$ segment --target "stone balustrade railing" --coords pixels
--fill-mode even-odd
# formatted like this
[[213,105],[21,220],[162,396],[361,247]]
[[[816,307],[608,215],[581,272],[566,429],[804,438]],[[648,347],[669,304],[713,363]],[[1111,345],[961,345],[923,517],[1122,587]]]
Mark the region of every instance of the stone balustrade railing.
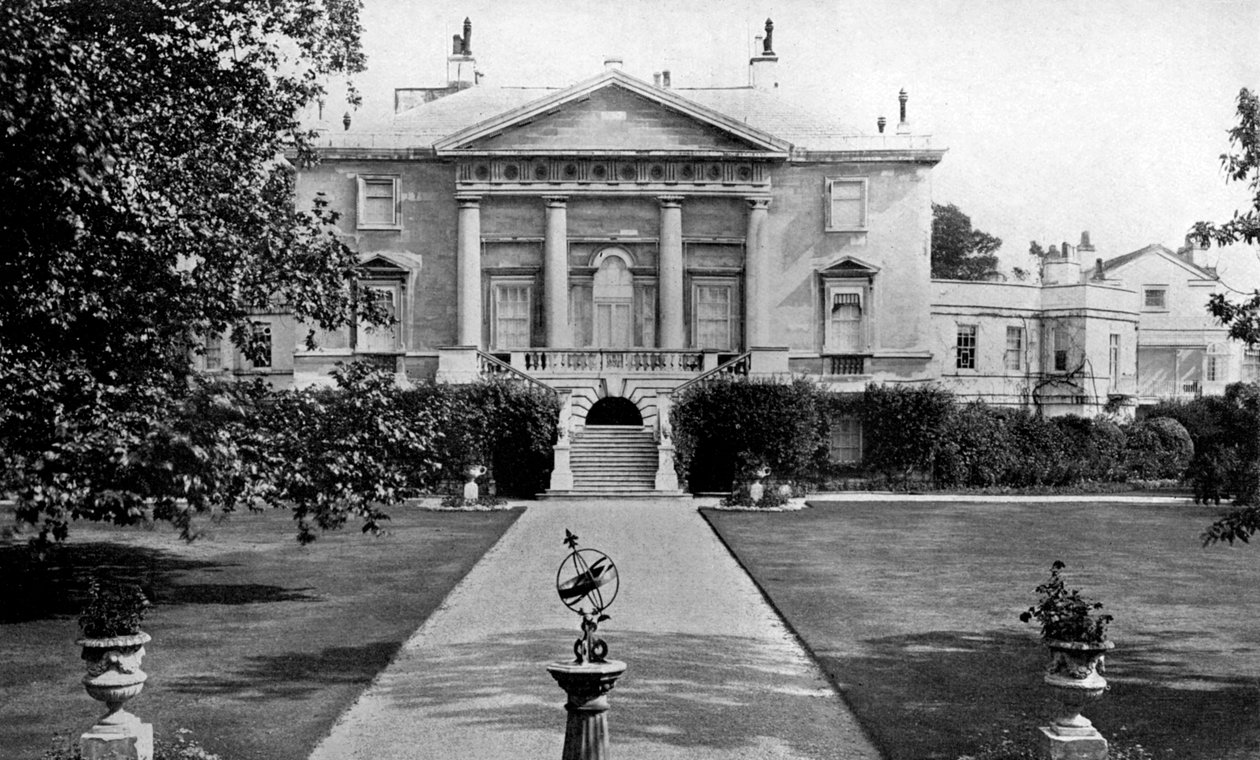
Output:
[[597,373],[607,371],[635,373],[655,373],[668,372],[689,373],[702,371],[705,367],[705,357],[704,352],[648,349],[640,350],[579,349],[537,349],[512,354],[512,364],[516,365],[518,355],[523,371],[535,374]]

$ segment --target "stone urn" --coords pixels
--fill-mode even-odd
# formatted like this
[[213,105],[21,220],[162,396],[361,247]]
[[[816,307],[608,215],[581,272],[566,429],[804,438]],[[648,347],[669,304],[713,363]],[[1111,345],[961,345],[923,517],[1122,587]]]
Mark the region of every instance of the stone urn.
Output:
[[1072,642],[1047,639],[1045,643],[1051,652],[1051,661],[1043,679],[1050,688],[1058,704],[1058,709],[1050,727],[1061,735],[1092,736],[1095,732],[1091,722],[1080,713],[1090,703],[1101,697],[1108,685],[1102,674],[1105,670],[1105,654],[1115,646],[1112,641],[1094,642]]
[[764,495],[765,487],[762,481],[770,475],[771,471],[767,466],[762,466],[753,472],[754,482],[749,488],[749,496],[751,501],[755,504],[760,503]]
[[106,704],[108,711],[97,723],[98,727],[139,724],[139,719],[122,709],[124,703],[141,693],[148,676],[140,668],[145,651],[144,645],[152,639],[147,633],[137,632],[136,634],[105,638],[79,638],[75,643],[82,648],[81,658],[86,662],[87,672],[82,681],[86,691],[93,698]]
[[473,500],[479,498],[479,489],[476,481],[487,472],[487,468],[483,465],[477,464],[467,466],[464,470],[464,475],[466,480],[463,491],[463,498]]

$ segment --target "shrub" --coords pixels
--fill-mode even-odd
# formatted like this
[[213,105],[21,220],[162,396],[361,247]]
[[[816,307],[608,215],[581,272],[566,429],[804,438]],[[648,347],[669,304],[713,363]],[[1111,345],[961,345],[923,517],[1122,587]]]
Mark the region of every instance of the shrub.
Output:
[[818,410],[820,393],[813,384],[801,379],[787,384],[737,378],[723,379],[686,388],[674,402],[671,413],[675,447],[675,465],[681,481],[688,482],[693,492],[730,489],[736,477],[744,477],[764,464],[777,478],[793,478],[808,469],[813,462],[821,442]]
[[936,385],[920,386],[877,385],[873,383],[867,387],[863,400],[862,420],[865,439],[865,464],[890,479],[906,481],[915,470],[931,471],[938,442],[945,433],[951,416],[952,394]]
[[1124,465],[1128,477],[1144,479],[1182,478],[1193,453],[1194,445],[1186,428],[1174,419],[1165,417],[1131,423],[1127,429],[1124,456]]
[[1003,417],[980,401],[960,407],[954,407],[938,445],[934,463],[933,477],[938,486],[988,487],[1005,483],[1011,468],[1012,451],[1009,430]]

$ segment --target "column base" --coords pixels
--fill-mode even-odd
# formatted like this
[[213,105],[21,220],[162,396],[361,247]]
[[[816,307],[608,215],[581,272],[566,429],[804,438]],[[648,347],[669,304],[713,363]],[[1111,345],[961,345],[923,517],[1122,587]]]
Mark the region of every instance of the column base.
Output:
[[1040,728],[1042,736],[1039,742],[1041,756],[1047,760],[1108,760],[1108,743],[1096,729],[1065,729],[1054,726],[1044,726]]

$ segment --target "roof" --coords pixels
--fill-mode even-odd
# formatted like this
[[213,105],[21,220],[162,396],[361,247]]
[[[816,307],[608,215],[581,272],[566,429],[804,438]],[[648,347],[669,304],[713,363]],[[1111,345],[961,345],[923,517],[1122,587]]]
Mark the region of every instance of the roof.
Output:
[[1142,248],[1104,261],[1102,267],[1104,272],[1110,272],[1120,268],[1142,257],[1153,255],[1161,256],[1186,269],[1203,279],[1217,279],[1214,271],[1194,264],[1161,244],[1151,244]]
[[789,148],[794,152],[924,150],[932,148],[929,135],[866,134],[840,120],[818,101],[800,102],[775,91],[746,87],[708,88],[662,88],[627,75],[619,70],[611,70],[568,87],[498,87],[482,85],[470,87],[396,114],[355,116],[348,131],[333,125],[325,130],[316,144],[331,148],[402,148],[430,150],[452,137],[485,123],[506,122],[514,112],[527,113],[533,106],[567,102],[576,93],[587,92],[607,86],[622,86],[650,97],[666,107]]

